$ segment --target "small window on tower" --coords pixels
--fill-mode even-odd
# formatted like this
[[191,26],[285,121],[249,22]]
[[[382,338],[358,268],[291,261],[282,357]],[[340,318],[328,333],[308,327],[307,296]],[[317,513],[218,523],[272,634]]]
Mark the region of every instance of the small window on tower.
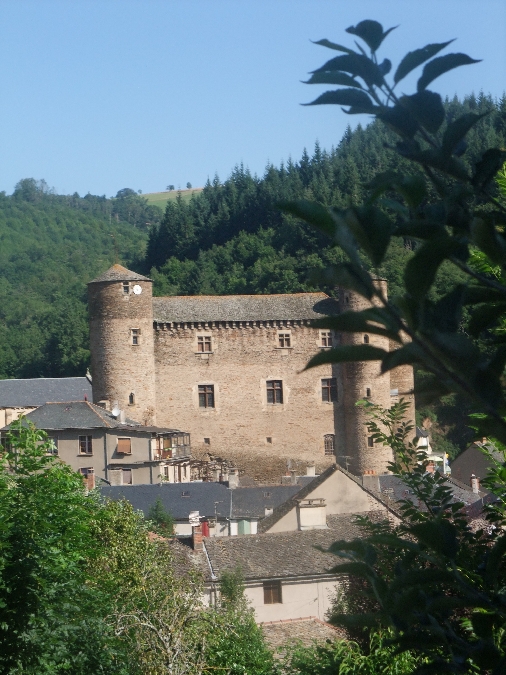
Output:
[[212,352],[212,340],[211,336],[205,336],[199,335],[201,336],[197,336],[197,351],[200,353],[208,353]]
[[371,388],[366,388],[366,396],[367,398],[371,397]]
[[337,380],[338,379],[334,378],[321,379],[322,402],[337,402],[338,398],[337,385]]
[[282,381],[266,381],[267,395],[267,404],[283,404],[283,390]]
[[374,440],[373,436],[369,436],[367,439],[368,443],[368,447],[374,447]]
[[135,395],[132,391],[129,396],[129,405],[134,405],[135,403]]
[[278,346],[281,348],[287,348],[291,347],[291,334],[288,332],[279,332],[278,335]]
[[140,338],[141,330],[137,328],[132,328],[131,331],[131,344],[135,346],[141,345],[140,344]]
[[333,434],[328,434],[324,435],[324,449],[325,455],[334,455],[335,451],[335,435]]
[[122,286],[123,288],[123,294],[128,295],[130,292],[130,286],[129,282],[123,282]]
[[369,344],[369,335],[365,334],[363,339],[365,344]]

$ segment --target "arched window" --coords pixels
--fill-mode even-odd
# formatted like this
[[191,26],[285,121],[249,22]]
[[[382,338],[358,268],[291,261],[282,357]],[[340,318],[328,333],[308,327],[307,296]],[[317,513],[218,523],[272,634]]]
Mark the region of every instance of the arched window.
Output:
[[365,334],[364,337],[364,342],[365,344],[369,344],[369,335]]
[[132,391],[129,395],[129,405],[134,405],[135,403],[135,395]]
[[324,435],[324,449],[325,455],[334,455],[335,451],[335,435],[333,434],[328,434]]

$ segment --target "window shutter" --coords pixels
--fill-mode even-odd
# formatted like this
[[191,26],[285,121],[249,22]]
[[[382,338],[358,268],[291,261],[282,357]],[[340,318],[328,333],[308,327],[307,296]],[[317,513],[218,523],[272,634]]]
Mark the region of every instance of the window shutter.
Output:
[[131,454],[131,439],[129,438],[118,438],[118,453],[127,454]]

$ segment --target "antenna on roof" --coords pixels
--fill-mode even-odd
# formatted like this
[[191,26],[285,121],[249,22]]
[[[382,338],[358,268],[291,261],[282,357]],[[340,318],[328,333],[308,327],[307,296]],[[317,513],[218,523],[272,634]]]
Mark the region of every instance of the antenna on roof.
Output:
[[118,417],[119,416],[121,411],[119,407],[117,406],[116,406],[112,409],[111,413],[114,417]]

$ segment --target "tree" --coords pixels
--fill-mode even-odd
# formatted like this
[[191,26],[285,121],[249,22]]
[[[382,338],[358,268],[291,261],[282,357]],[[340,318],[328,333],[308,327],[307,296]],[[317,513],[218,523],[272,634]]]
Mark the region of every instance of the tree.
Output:
[[173,517],[165,508],[159,496],[155,503],[150,508],[148,516],[148,520],[153,524],[153,531],[160,535],[165,537],[174,535],[174,530],[175,522]]
[[192,186],[191,182],[187,182],[186,187],[189,191],[192,187]]
[[[389,83],[386,78],[393,66],[387,58],[380,62],[376,52],[389,33],[378,22],[366,20],[346,30],[366,43],[359,52],[323,39],[317,43],[340,53],[311,74],[308,83],[345,86],[321,95],[311,105],[336,104],[347,107],[348,114],[369,113],[384,123],[398,138],[389,148],[406,161],[401,170],[378,173],[368,184],[369,195],[363,205],[331,210],[309,201],[285,204],[286,209],[327,233],[349,258],[332,269],[333,280],[374,302],[373,308],[322,320],[315,325],[336,330],[387,335],[397,346],[389,353],[371,345],[341,346],[313,358],[308,367],[328,362],[379,360],[384,373],[401,364],[413,364],[425,370],[424,386],[417,389],[418,400],[432,400],[444,394],[457,393],[476,411],[475,432],[506,442],[506,404],[503,376],[506,360],[506,337],[501,328],[505,319],[506,209],[496,194],[494,178],[506,159],[506,152],[496,147],[485,148],[475,162],[466,153],[466,138],[488,113],[469,112],[448,120],[440,95],[426,88],[437,77],[458,66],[476,63],[461,53],[435,56],[451,43],[431,44],[408,53],[401,61]],[[399,650],[427,653],[431,662],[416,672],[501,673],[506,669],[504,589],[505,583],[505,468],[497,463],[487,485],[500,500],[489,510],[488,519],[501,527],[474,535],[468,528],[461,504],[455,504],[443,477],[426,475],[424,458],[409,439],[410,427],[404,420],[404,403],[384,412],[373,407],[369,430],[376,442],[391,446],[396,454],[392,470],[401,476],[422,506],[406,501],[401,505],[405,523],[396,531],[378,531],[365,522],[371,536],[356,542],[337,542],[332,550],[350,561],[334,569],[365,578],[377,608],[368,615],[353,618],[369,626],[389,625],[395,633],[394,643]],[[381,295],[363,259],[368,259],[373,270],[378,272],[395,237],[412,242],[414,251],[404,266],[402,293],[392,301]],[[430,297],[443,265],[458,270],[461,275],[440,298]],[[415,94],[398,96],[394,88],[407,74],[425,63]],[[378,565],[380,552],[390,554],[393,565]],[[464,311],[471,315],[465,334],[461,329]],[[487,262],[488,269],[477,269],[476,254]],[[500,274],[490,274],[491,266]]]

